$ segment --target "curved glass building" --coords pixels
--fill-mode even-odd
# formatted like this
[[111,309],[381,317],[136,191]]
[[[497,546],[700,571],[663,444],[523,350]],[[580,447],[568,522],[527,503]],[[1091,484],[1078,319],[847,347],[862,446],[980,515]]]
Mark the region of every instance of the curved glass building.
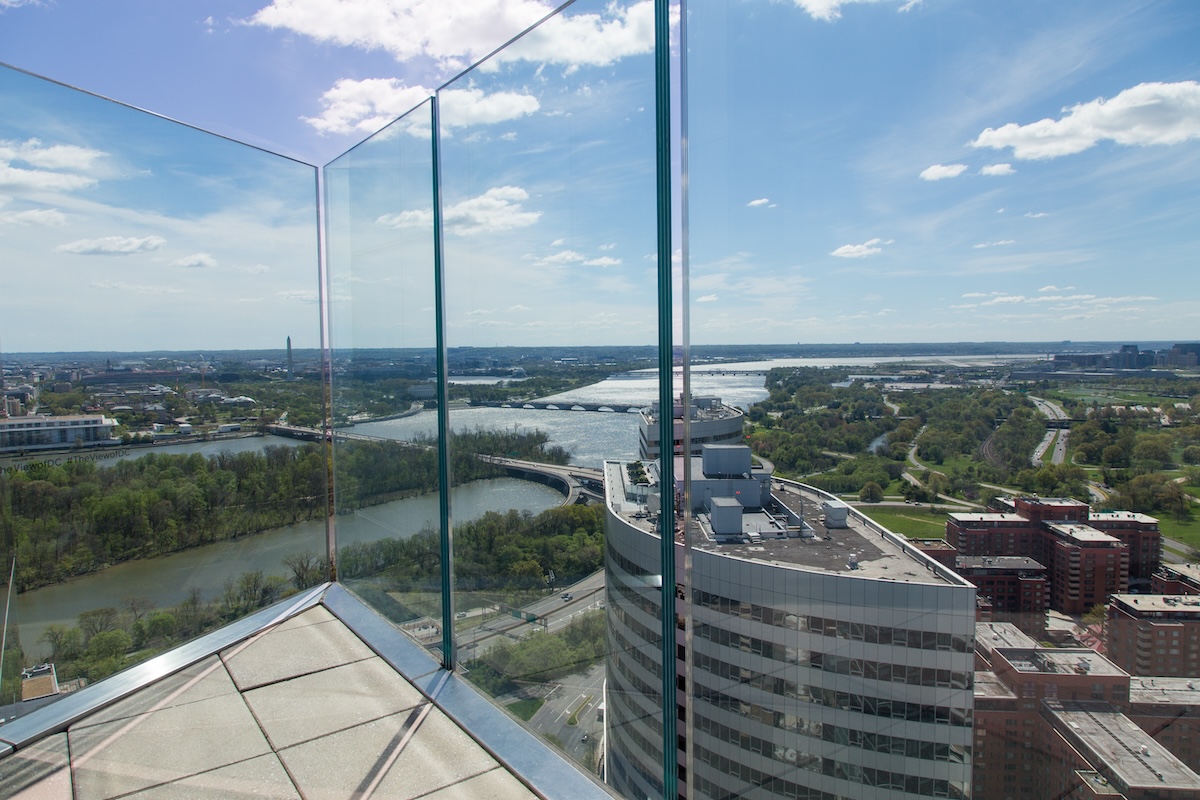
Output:
[[[751,466],[747,447],[708,447],[693,463],[690,568],[686,573],[683,531],[674,531],[680,581],[676,595],[677,643],[675,707],[679,721],[680,794],[693,798],[969,797],[970,793],[973,692],[974,587],[858,513],[811,487],[773,480],[768,472]],[[657,577],[659,478],[654,471],[608,461],[606,471],[609,656],[607,702],[609,748],[608,779],[625,797],[643,797],[662,792],[655,779],[663,757],[656,736],[661,705],[652,699],[662,680],[653,654],[659,651],[660,609]]]

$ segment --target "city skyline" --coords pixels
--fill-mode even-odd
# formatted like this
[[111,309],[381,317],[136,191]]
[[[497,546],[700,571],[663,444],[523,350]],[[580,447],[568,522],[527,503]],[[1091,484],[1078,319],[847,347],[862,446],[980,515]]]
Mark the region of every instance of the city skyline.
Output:
[[[808,1],[791,4],[749,3],[745,15],[695,8],[689,30],[692,342],[792,341],[1187,340],[1200,316],[1193,257],[1197,229],[1188,210],[1200,172],[1200,68],[1191,52],[1200,12],[1186,3],[1018,5],[983,10],[966,3]],[[647,343],[646,313],[653,313],[654,243],[645,233],[645,207],[598,195],[562,210],[560,195],[574,186],[604,187],[615,167],[636,178],[653,164],[645,133],[651,126],[649,2],[611,5],[579,2],[520,46],[446,89],[443,137],[484,167],[444,197],[452,268],[480,281],[470,296],[449,295],[452,345],[526,346],[545,341]],[[137,16],[134,4],[101,11],[67,0],[53,5],[7,1],[0,13],[0,60],[317,164],[345,150],[551,9],[540,2],[505,3],[484,12],[468,3],[362,2],[358,14],[334,13],[325,0],[241,3],[221,17],[193,7]],[[153,159],[73,130],[35,146],[19,131],[6,130],[0,232],[5,248],[32,239],[42,251],[19,251],[29,273],[73,283],[81,262],[97,262],[73,319],[98,296],[159,312],[168,300],[190,300],[163,318],[215,319],[264,298],[298,316],[316,307],[315,246],[293,284],[278,286],[278,252],[256,253],[282,240],[294,246],[306,220],[277,220],[241,193],[189,210],[167,201],[153,223],[172,232],[181,217],[205,213],[208,226],[177,239],[128,224],[147,211],[116,188],[139,189],[132,174],[168,175]],[[355,331],[355,347],[428,346],[432,327],[397,333],[396,320],[369,310],[375,328]],[[112,190],[103,222],[65,236],[85,186]],[[371,219],[379,228],[428,230],[428,204],[399,202]],[[140,32],[175,84],[163,86],[128,55]],[[562,131],[570,135],[562,158],[546,157],[537,173],[516,166]],[[387,298],[385,275],[356,274],[355,303]],[[56,184],[32,207],[13,186],[32,173]],[[238,314],[238,341],[273,343],[254,315]],[[18,351],[21,336],[39,326],[15,313],[2,335]],[[9,296],[38,297],[8,269],[3,286]],[[429,130],[412,121],[393,133],[419,143]],[[586,133],[597,118],[627,120],[590,139]],[[242,231],[228,222],[262,218],[266,227]],[[351,295],[335,274],[331,304]],[[428,318],[427,302],[405,311],[404,319]],[[240,187],[273,189],[258,173]],[[161,199],[194,198],[165,184]],[[465,266],[455,247],[484,255]],[[211,252],[214,238],[229,246],[230,255]],[[137,350],[127,339],[105,347]]]

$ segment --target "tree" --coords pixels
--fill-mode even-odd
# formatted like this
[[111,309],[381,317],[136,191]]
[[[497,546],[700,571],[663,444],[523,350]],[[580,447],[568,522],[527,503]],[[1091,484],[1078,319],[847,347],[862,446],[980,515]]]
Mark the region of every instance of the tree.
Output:
[[884,497],[883,489],[878,483],[871,481],[864,484],[859,493],[859,500],[868,503],[877,503],[882,501]]

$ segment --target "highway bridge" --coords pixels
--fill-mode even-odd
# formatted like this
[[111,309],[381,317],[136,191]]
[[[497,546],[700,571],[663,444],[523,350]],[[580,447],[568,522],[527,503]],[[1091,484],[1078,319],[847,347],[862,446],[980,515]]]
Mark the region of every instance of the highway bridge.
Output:
[[637,413],[648,404],[602,403],[580,403],[561,401],[532,400],[524,403],[518,402],[486,401],[473,404],[478,407],[510,408],[536,410],[551,410],[611,413]]

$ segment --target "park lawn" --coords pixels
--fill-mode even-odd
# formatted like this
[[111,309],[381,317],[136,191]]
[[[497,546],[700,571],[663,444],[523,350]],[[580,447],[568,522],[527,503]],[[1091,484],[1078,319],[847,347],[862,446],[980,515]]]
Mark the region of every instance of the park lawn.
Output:
[[946,514],[943,510],[931,515],[927,507],[915,505],[907,507],[875,506],[868,505],[864,506],[856,506],[856,509],[893,532],[912,538],[928,539],[932,538],[943,539],[945,534]]
[[1163,536],[1193,547],[1200,548],[1200,515],[1194,515],[1194,519],[1184,522],[1179,522],[1167,517],[1159,517],[1159,528]]

